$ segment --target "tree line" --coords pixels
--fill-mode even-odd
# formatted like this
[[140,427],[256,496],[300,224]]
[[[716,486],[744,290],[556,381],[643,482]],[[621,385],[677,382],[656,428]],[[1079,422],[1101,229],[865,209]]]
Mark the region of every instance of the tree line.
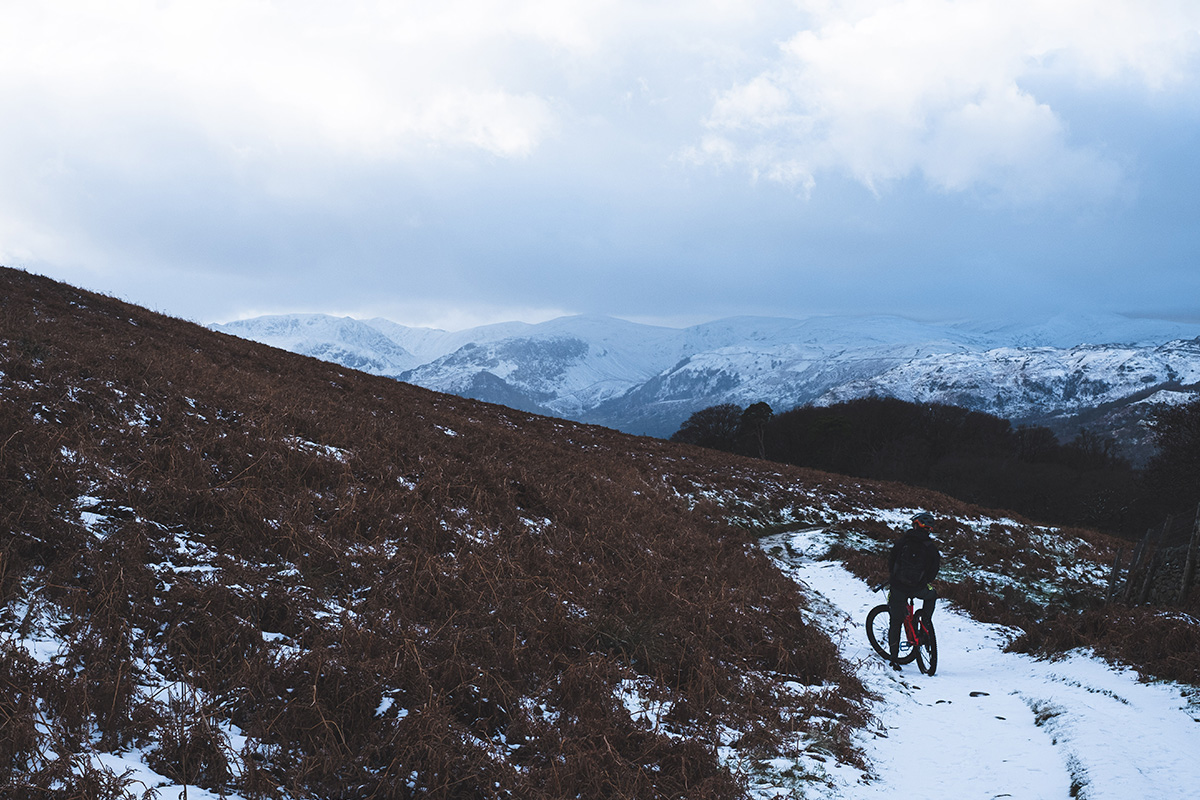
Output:
[[1085,526],[1128,535],[1140,535],[1150,523],[1168,514],[1194,512],[1200,497],[1200,402],[1161,411],[1153,421],[1157,454],[1142,471],[1114,453],[1112,441],[1085,428],[1072,441],[1062,442],[1047,427],[1015,425],[994,415],[943,404],[916,404],[892,398],[869,397],[827,406],[802,406],[777,415],[762,401],[743,408],[735,404],[715,405],[695,412],[670,440],[858,477],[894,481],[938,490],[967,502],[1009,510],[1052,524]]

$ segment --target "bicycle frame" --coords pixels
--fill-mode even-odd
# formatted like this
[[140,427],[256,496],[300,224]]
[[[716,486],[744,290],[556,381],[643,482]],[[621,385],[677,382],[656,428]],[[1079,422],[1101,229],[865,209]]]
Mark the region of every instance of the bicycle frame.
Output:
[[914,618],[914,601],[910,599],[907,605],[907,612],[903,621],[903,628],[909,644],[914,647],[918,647],[918,635]]

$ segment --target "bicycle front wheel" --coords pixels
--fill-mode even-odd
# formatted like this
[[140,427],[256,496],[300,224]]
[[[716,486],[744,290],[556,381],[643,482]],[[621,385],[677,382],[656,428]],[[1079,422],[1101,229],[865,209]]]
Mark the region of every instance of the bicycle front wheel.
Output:
[[[867,636],[874,650],[886,660],[890,660],[889,643],[890,612],[887,604],[882,604],[873,608],[867,615],[866,622]],[[899,663],[904,664],[910,663],[917,655],[916,649],[909,644],[902,628],[899,646],[898,657]]]
[[938,658],[936,636],[932,621],[923,618],[917,623],[919,634],[919,642],[915,650],[918,666],[922,673],[932,676],[936,672]]

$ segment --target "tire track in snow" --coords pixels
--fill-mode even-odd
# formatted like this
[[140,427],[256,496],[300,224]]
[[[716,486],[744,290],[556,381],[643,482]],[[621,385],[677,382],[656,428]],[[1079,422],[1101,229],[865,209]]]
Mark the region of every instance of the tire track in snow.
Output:
[[856,784],[840,782],[828,797],[867,800],[884,797],[1040,800],[1127,800],[1132,797],[1169,800],[1200,797],[1200,723],[1176,684],[1140,684],[1133,673],[1114,669],[1082,652],[1057,661],[1039,661],[1024,655],[1002,652],[1008,638],[1001,627],[980,623],[940,602],[934,617],[939,645],[938,672],[932,678],[920,674],[915,662],[896,674],[871,650],[863,625],[868,610],[884,600],[838,563],[814,560],[826,549],[822,530],[778,535],[763,541],[769,552],[773,544],[789,545],[777,559],[793,578],[807,586],[818,601],[813,610],[868,688],[881,698],[871,706],[877,721],[859,739],[873,767],[873,775]]

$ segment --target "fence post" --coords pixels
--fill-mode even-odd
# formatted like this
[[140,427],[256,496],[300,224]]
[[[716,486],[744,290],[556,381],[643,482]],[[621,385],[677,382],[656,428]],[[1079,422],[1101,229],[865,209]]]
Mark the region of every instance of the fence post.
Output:
[[1131,599],[1137,571],[1140,567],[1144,556],[1148,541],[1153,532],[1152,528],[1147,530],[1145,534],[1134,549],[1130,565],[1127,573],[1125,587],[1122,595],[1123,599],[1127,602]]
[[1162,542],[1173,523],[1173,516],[1168,516],[1155,539],[1155,544],[1153,556],[1147,568],[1146,574],[1138,600],[1138,605],[1148,602],[1154,576],[1162,562]]
[[1186,603],[1192,584],[1192,575],[1196,566],[1197,552],[1200,547],[1200,506],[1198,506],[1196,515],[1184,565],[1179,600],[1180,605]]
[[1118,548],[1115,554],[1108,580],[1108,588],[1106,598],[1106,602],[1111,603],[1115,598],[1117,582],[1120,571],[1120,567],[1125,548]]

